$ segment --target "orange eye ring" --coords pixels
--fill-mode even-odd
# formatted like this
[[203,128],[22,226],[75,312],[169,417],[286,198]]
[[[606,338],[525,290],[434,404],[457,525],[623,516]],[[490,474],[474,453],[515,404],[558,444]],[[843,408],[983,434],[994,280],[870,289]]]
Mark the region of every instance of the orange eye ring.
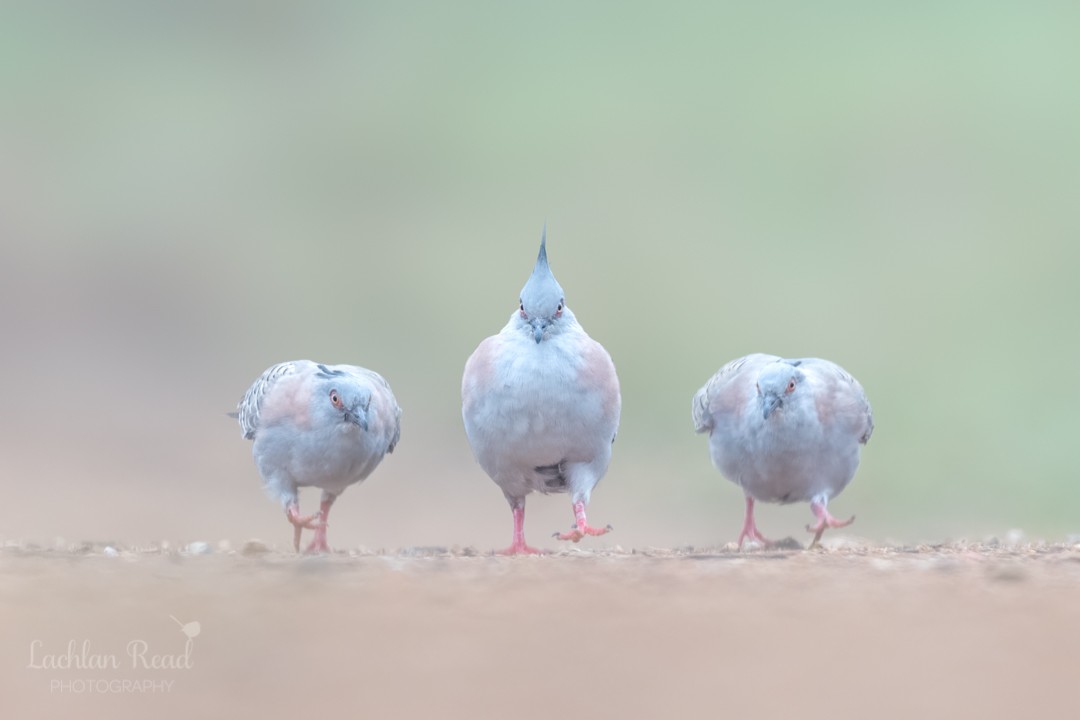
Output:
[[786,389],[786,393],[790,393],[794,391],[796,386],[795,380],[793,378],[791,381],[790,379]]
[[339,409],[343,409],[343,403],[337,390],[336,389],[332,389],[329,394],[331,402],[335,408]]

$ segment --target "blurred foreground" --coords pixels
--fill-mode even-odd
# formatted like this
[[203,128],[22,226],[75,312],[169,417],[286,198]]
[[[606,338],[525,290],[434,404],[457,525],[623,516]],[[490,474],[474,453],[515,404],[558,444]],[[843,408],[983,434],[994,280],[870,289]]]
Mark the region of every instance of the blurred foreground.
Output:
[[[196,556],[158,547],[109,549],[91,545],[50,551],[9,544],[0,553],[3,664],[0,687],[7,717],[184,718],[195,716],[284,718],[351,717],[526,718],[583,717],[1013,718],[1078,716],[1074,656],[1080,644],[1080,545],[1013,545],[869,546],[836,538],[833,547],[818,551],[732,553],[728,548],[591,552],[574,548],[548,557],[511,559],[474,555],[471,549],[416,548],[382,555],[357,551],[304,559],[255,544]],[[115,658],[117,669],[57,669],[47,666],[67,656]],[[155,657],[171,667],[155,670],[133,665]]]

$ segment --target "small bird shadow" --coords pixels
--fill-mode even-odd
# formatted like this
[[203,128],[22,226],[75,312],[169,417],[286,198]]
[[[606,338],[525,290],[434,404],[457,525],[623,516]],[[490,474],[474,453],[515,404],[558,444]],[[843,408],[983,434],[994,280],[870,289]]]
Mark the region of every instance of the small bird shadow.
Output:
[[789,536],[774,542],[769,546],[768,550],[802,550],[806,548],[794,537]]
[[722,551],[710,553],[695,553],[687,555],[686,559],[696,560],[725,559],[729,560],[734,559],[750,557],[757,559],[786,559],[791,555],[791,551],[800,551],[807,549],[797,540],[791,536],[772,542],[766,547],[754,544],[741,550],[734,549],[733,545]]

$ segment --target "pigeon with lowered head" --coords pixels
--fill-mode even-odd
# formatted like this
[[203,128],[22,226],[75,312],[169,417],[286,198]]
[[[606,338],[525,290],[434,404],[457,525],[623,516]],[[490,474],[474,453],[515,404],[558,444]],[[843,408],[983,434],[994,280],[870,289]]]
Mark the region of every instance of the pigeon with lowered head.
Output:
[[825,529],[847,526],[855,519],[837,520],[830,515],[826,506],[851,482],[860,461],[860,448],[870,439],[874,426],[870,405],[859,382],[834,362],[816,358],[792,360],[764,354],[751,354],[724,365],[694,396],[691,410],[697,433],[709,433],[712,462],[727,478],[743,488],[746,498],[745,521],[738,540],[739,548],[747,537],[771,545],[755,526],[754,500],[779,503],[808,502],[818,522],[806,528],[815,535],[811,547],[817,546]]
[[[314,529],[315,536],[307,552],[329,552],[326,536],[328,512],[338,496],[349,486],[365,480],[388,453],[393,452],[400,437],[400,410],[388,383],[376,372],[352,365],[325,365],[306,360],[279,363],[267,369],[249,388],[238,405],[238,416],[244,438],[253,440],[253,456],[267,492],[282,503],[287,518],[294,528],[294,546],[298,551],[302,529]],[[306,485],[322,489],[320,511],[310,516],[300,516],[297,489]]]

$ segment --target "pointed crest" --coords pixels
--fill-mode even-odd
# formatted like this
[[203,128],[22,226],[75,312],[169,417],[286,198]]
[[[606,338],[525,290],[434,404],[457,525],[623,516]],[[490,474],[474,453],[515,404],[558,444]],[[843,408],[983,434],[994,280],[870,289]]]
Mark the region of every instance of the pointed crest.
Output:
[[537,267],[547,267],[548,263],[546,249],[546,220],[545,220],[542,231],[541,245],[540,248],[537,261]]
[[563,298],[563,291],[554,276],[549,266],[546,248],[546,221],[542,233],[540,249],[534,269],[523,289],[521,296],[527,312],[531,315],[538,315],[548,316],[554,313]]

